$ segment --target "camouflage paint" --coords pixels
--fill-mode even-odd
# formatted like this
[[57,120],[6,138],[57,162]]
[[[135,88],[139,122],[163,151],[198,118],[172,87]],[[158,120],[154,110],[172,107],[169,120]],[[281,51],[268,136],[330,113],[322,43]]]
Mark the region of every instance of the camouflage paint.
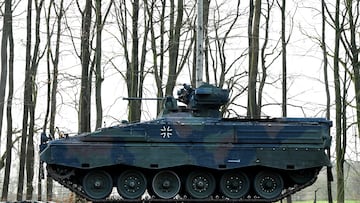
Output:
[[305,118],[299,119],[268,119],[256,120],[186,117],[166,117],[147,122],[110,127],[101,129],[92,133],[84,134],[78,136],[51,141],[41,155],[41,159],[46,163],[86,169],[120,164],[145,168],[165,168],[186,165],[193,165],[215,169],[227,169],[251,166],[265,166],[274,168],[295,170],[300,169],[329,165],[330,163],[324,151],[330,142],[329,129],[332,123],[324,119]]

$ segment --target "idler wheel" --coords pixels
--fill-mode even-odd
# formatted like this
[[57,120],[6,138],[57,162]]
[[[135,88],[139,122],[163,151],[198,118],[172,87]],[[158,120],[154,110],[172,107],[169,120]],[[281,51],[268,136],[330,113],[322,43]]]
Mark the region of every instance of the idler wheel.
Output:
[[220,180],[220,189],[223,194],[227,197],[233,199],[238,199],[244,196],[249,192],[250,188],[250,182],[248,176],[244,173],[240,171],[229,171],[222,175],[221,179]]
[[194,171],[196,172],[191,172],[188,176],[186,180],[186,190],[189,194],[192,197],[198,199],[203,199],[208,197],[212,195],[215,190],[216,184],[215,178],[214,177],[211,173],[203,171]]
[[254,188],[257,194],[261,197],[267,199],[272,199],[278,197],[281,193],[284,187],[283,179],[282,178],[278,173],[271,171],[261,171],[255,176],[254,183]]
[[169,199],[175,197],[178,193],[180,191],[181,183],[180,179],[176,173],[172,171],[159,171],[154,177],[152,183],[152,189],[155,194],[160,198],[165,199]]
[[139,171],[135,170],[128,170],[120,174],[117,183],[117,188],[118,192],[123,198],[128,199],[137,199],[141,197],[144,193],[146,189],[147,186],[147,182],[145,177],[144,174]]
[[111,193],[113,185],[112,178],[106,171],[100,170],[92,170],[87,173],[84,177],[82,182],[83,188],[86,194],[93,199],[99,200],[104,199]]

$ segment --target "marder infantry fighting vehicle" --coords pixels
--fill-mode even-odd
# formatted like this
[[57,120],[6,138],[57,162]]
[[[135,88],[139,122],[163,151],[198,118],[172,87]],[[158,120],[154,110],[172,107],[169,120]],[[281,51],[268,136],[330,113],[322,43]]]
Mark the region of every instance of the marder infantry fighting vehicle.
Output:
[[[144,122],[119,125],[100,129],[94,132],[50,141],[43,139],[41,147],[41,160],[47,164],[48,175],[80,196],[93,201],[106,201],[115,186],[123,201],[139,201],[147,189],[151,197],[148,201],[225,201],[269,202],[278,200],[312,184],[323,166],[330,166],[330,162],[325,152],[330,146],[332,140],[329,133],[332,122],[321,118],[278,118],[268,119],[222,118],[219,112],[220,107],[228,102],[229,91],[205,84],[195,89],[185,85],[178,93],[178,100],[171,96],[165,99],[163,113],[155,120]],[[177,100],[188,105],[185,107],[178,107]]]

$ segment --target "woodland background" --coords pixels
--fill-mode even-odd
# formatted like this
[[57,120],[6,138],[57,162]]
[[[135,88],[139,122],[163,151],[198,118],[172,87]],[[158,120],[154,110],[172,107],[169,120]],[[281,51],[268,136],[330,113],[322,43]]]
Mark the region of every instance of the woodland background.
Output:
[[[58,132],[87,132],[103,126],[115,125],[125,119],[133,122],[155,118],[160,109],[162,102],[124,101],[122,97],[162,97],[173,94],[179,84],[189,83],[195,86],[196,48],[196,1],[184,0],[56,0],[0,0],[1,22],[0,131],[0,176],[1,200],[8,201],[30,199],[53,200],[62,188],[58,189],[50,179],[40,180],[38,154],[39,135],[42,131],[56,138]],[[255,118],[263,116],[324,117],[333,120],[334,126],[332,130],[333,142],[331,154],[336,182],[322,183],[323,197],[329,201],[345,202],[345,197],[353,198],[346,189],[350,183],[347,174],[359,174],[360,88],[359,57],[360,43],[359,0],[318,0],[250,0],[214,1],[204,0],[204,81],[231,90],[231,101],[223,110],[224,117],[245,116]],[[360,188],[358,180],[351,189]]]

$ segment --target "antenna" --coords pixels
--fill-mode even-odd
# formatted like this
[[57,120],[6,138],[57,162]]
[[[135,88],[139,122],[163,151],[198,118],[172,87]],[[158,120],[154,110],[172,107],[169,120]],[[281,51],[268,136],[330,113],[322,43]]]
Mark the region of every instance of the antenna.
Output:
[[203,31],[203,0],[197,0],[197,37],[196,56],[196,87],[199,87],[203,82]]

